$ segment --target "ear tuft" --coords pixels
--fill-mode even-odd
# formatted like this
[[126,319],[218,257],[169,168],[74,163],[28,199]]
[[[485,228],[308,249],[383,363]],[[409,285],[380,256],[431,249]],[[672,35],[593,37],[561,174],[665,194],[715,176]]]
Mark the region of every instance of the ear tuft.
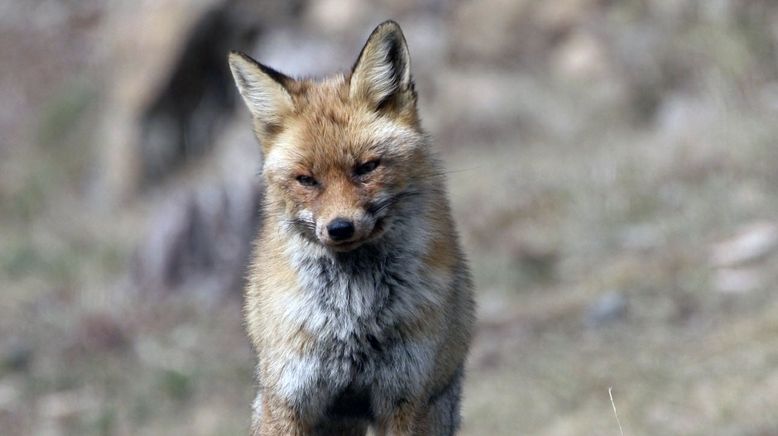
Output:
[[392,103],[398,103],[402,106],[409,104],[415,104],[415,97],[410,70],[410,57],[408,47],[401,29],[396,22],[390,20],[378,25],[369,37],[358,58],[353,68],[350,80],[350,88],[349,92],[352,99],[363,99],[376,109],[380,109]]
[[292,99],[286,87],[294,80],[289,77],[260,63],[243,53],[232,51],[229,55],[228,60],[231,71],[240,94],[254,118],[266,125],[270,126],[279,124],[284,114],[293,111],[294,107]]

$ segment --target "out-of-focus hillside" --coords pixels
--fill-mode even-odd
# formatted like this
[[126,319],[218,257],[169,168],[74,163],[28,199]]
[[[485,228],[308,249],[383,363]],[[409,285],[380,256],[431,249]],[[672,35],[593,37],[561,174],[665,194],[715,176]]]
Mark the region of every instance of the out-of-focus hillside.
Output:
[[778,5],[769,0],[487,1],[303,1],[183,0],[136,2],[30,0],[0,4],[0,375],[0,433],[14,435],[245,434],[252,392],[253,356],[241,327],[241,280],[261,198],[259,151],[226,69],[226,51],[237,48],[290,75],[319,75],[349,67],[375,24],[391,17],[401,23],[409,43],[424,122],[446,163],[452,202],[478,287],[479,329],[468,366],[463,435],[570,435],[619,434],[608,393],[610,386],[626,435],[766,435],[778,433],[778,135]]

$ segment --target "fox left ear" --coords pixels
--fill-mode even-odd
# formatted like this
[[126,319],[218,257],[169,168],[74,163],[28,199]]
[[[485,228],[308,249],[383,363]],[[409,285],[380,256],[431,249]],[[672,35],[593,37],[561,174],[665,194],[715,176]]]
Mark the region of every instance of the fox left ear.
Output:
[[284,115],[294,110],[292,98],[287,88],[293,79],[258,62],[247,55],[239,52],[230,52],[228,62],[240,94],[254,118],[266,127],[280,124]]
[[375,110],[393,109],[399,112],[408,109],[415,109],[416,96],[410,70],[410,55],[404,36],[399,26],[395,21],[389,20],[377,26],[368,39],[359,56],[352,70],[350,81],[350,98],[355,99],[365,99]]

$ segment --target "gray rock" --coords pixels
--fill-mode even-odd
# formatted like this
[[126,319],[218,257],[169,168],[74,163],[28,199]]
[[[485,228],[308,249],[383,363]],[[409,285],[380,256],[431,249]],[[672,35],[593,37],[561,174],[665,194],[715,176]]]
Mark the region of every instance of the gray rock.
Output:
[[587,307],[584,316],[584,324],[589,327],[600,327],[622,319],[626,316],[628,306],[626,297],[620,293],[614,292],[608,292],[600,297]]
[[714,267],[731,267],[759,261],[778,250],[778,225],[769,221],[760,221],[741,228],[737,235],[716,245],[712,248],[710,258]]
[[2,356],[0,356],[0,369],[5,369],[15,371],[22,371],[28,369],[32,361],[34,351],[32,345],[20,340],[18,340],[11,343],[7,348],[2,351]]

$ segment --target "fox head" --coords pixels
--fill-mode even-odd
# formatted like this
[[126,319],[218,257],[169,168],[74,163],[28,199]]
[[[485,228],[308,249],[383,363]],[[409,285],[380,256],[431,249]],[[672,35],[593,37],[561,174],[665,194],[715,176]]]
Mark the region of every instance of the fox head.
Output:
[[414,84],[411,77],[409,52],[400,27],[392,20],[381,24],[372,32],[350,72],[318,80],[292,78],[237,52],[229,53],[229,64],[239,91],[252,116],[255,133],[262,146],[264,156],[263,173],[266,184],[266,215],[278,217],[282,224],[306,238],[336,251],[350,251],[361,245],[378,239],[402,223],[400,211],[407,216],[411,198],[419,194],[421,185],[432,176],[434,164],[428,154],[425,137],[419,125]]

